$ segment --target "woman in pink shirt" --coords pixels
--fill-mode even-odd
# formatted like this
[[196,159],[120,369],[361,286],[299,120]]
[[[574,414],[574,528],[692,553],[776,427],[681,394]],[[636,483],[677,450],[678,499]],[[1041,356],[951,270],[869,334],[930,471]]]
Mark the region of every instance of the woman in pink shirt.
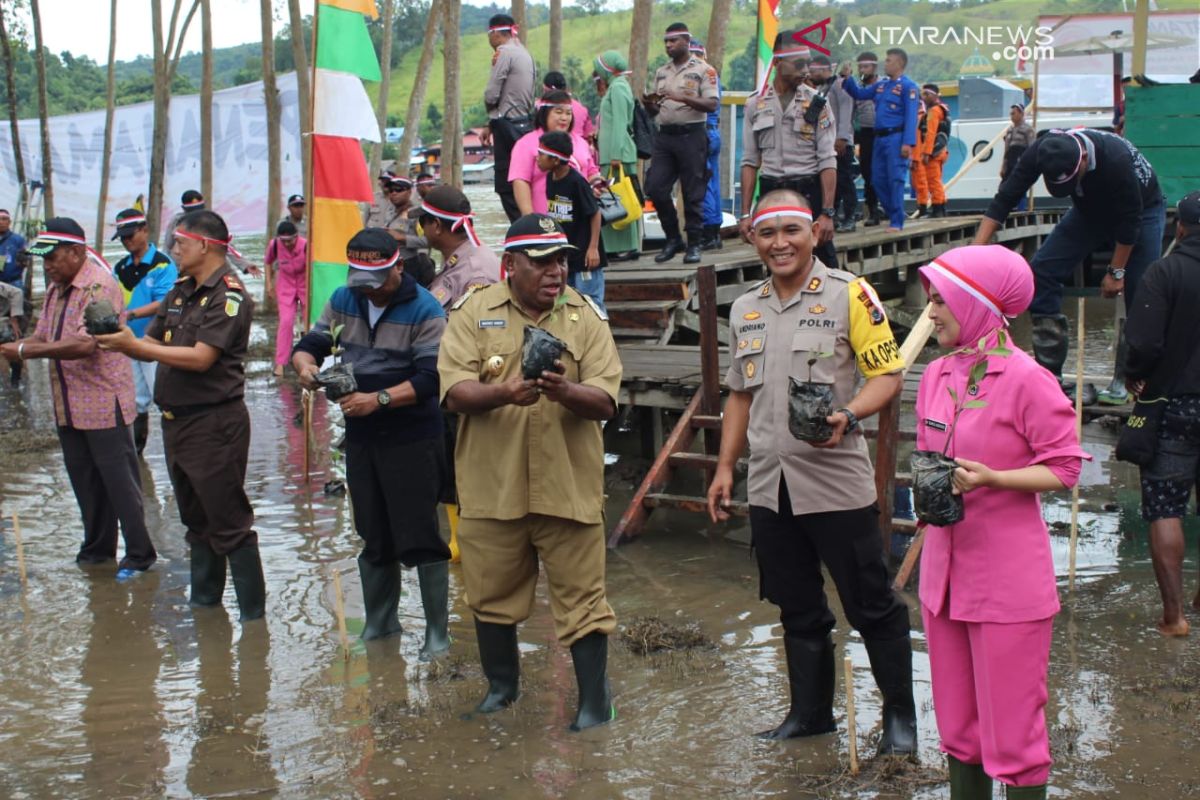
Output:
[[288,363],[294,340],[295,321],[298,313],[303,317],[307,299],[307,240],[299,235],[296,226],[288,219],[278,224],[275,238],[271,240],[266,251],[265,266],[274,281],[279,320],[276,338],[274,373],[275,377],[282,377],[284,366]]
[[508,179],[512,184],[515,198],[522,215],[547,212],[547,202],[545,190],[546,174],[536,167],[538,140],[544,133],[554,131],[566,132],[572,137],[574,150],[570,163],[593,185],[602,180],[588,143],[576,134],[570,132],[574,121],[570,96],[566,91],[555,90],[546,93],[537,103],[534,130],[522,137],[512,148]]
[[[963,495],[965,514],[961,522],[945,528],[928,526],[921,564],[919,593],[930,658],[934,704],[943,751],[949,755],[952,799],[991,798],[992,777],[1006,784],[1007,798],[1044,798],[1051,760],[1044,714],[1053,616],[1060,610],[1048,532],[1041,513],[1039,492],[1060,490],[1075,485],[1086,453],[1079,446],[1073,409],[1052,374],[1006,340],[1010,355],[978,355],[997,346],[1007,320],[1025,311],[1034,296],[1034,276],[1022,257],[1002,246],[989,245],[954,248],[921,269],[939,345],[952,351],[929,365],[922,377],[916,403],[918,449],[944,451],[953,424],[953,438],[946,452],[960,464],[954,475],[955,491]],[[949,388],[963,401],[983,400],[987,407],[964,409],[954,425],[956,405]],[[987,360],[986,374],[972,387],[968,373],[981,357]]]

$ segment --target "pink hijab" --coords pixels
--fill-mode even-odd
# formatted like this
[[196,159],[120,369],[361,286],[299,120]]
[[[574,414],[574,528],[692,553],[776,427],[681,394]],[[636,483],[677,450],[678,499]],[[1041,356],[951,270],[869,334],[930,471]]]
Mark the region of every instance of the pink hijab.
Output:
[[1007,326],[1009,319],[1017,316],[1028,308],[1033,299],[1035,290],[1033,272],[1023,257],[1001,245],[973,245],[948,250],[918,271],[928,294],[931,286],[938,292],[959,324],[960,332],[956,346],[969,346],[986,337],[990,340],[996,331]]

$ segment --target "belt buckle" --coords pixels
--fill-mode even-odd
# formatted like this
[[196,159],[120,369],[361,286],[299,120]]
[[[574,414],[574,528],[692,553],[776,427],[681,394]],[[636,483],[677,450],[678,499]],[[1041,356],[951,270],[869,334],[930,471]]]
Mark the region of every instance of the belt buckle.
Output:
[[168,410],[164,410],[162,413],[163,418],[167,420],[175,420],[175,415],[172,411]]

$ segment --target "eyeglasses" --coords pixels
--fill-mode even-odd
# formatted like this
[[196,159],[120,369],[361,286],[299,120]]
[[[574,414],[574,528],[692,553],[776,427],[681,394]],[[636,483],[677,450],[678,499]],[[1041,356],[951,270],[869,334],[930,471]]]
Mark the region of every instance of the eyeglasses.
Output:
[[392,186],[387,189],[387,193],[401,193],[408,192],[412,190],[411,186],[400,187]]

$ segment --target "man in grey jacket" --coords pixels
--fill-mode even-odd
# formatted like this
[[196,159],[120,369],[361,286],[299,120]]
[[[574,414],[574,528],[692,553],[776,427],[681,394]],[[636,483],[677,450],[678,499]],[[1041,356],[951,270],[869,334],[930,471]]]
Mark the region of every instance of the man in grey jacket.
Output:
[[531,130],[536,67],[532,57],[519,39],[517,27],[512,17],[505,14],[496,14],[489,19],[488,40],[494,51],[491,73],[484,94],[484,102],[489,118],[489,127],[480,136],[483,145],[492,145],[494,160],[494,187],[511,222],[521,216],[508,176],[511,152],[516,141]]

